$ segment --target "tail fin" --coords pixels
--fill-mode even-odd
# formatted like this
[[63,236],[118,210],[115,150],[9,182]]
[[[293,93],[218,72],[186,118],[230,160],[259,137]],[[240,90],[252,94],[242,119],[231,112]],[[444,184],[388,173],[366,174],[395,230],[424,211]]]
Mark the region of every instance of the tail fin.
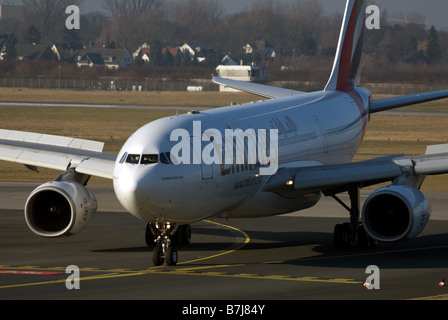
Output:
[[367,0],[347,0],[345,13],[335,60],[331,76],[325,88],[326,91],[350,91],[351,87],[350,82],[356,79],[358,74],[361,60],[365,25],[366,6]]

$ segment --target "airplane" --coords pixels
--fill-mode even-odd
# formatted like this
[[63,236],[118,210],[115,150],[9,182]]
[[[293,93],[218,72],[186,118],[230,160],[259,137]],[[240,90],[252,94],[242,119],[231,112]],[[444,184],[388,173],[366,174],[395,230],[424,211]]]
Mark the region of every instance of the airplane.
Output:
[[[191,223],[211,218],[254,218],[287,214],[316,206],[322,196],[332,197],[349,211],[349,222],[334,227],[334,243],[337,248],[357,244],[365,249],[379,242],[395,242],[417,237],[425,227],[430,217],[430,203],[420,190],[426,175],[448,174],[448,145],[429,146],[425,155],[411,157],[400,155],[383,157],[361,162],[353,161],[366,132],[372,114],[392,109],[448,97],[448,90],[373,100],[370,91],[358,85],[364,30],[366,0],[347,0],[335,61],[328,83],[323,90],[309,93],[214,77],[215,83],[252,93],[268,99],[240,105],[232,105],[205,111],[195,111],[154,121],[137,130],[123,146],[118,155],[103,153],[103,143],[86,140],[0,129],[0,160],[21,163],[33,171],[42,166],[63,172],[54,181],[43,184],[30,194],[24,209],[27,226],[37,235],[51,238],[77,234],[85,228],[97,208],[96,197],[86,188],[91,175],[112,180],[115,193],[122,206],[132,215],[147,222],[145,241],[154,247],[152,259],[155,266],[178,264],[177,245],[191,243]],[[263,161],[258,147],[258,159],[250,163],[249,135],[243,137],[244,143],[231,139],[229,149],[225,149],[225,163],[217,153],[229,144],[224,140],[227,130],[248,133],[259,132],[257,143],[263,142],[269,161]],[[391,183],[374,191],[361,207],[360,189],[385,182]],[[242,148],[243,161],[238,163],[236,152],[232,154],[232,146]],[[351,205],[346,205],[338,196],[342,193],[349,193]]]

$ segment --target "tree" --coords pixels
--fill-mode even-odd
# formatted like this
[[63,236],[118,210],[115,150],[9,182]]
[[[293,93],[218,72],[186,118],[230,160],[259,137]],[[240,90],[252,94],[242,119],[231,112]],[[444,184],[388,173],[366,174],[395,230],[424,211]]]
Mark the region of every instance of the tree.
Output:
[[176,40],[180,42],[194,42],[204,44],[204,43],[209,44],[217,38],[215,32],[214,32],[221,21],[224,11],[221,2],[214,0],[189,0],[183,1],[172,2],[168,8],[168,18],[170,22],[176,29]]
[[33,23],[25,32],[23,38],[24,43],[29,44],[39,44],[41,41],[41,33],[38,27],[36,27]]
[[29,21],[34,21],[41,32],[42,42],[51,42],[56,40],[57,35],[57,31],[61,31],[65,28],[66,8],[71,5],[79,5],[83,0],[21,0],[23,5],[26,9],[26,15]]
[[136,47],[149,38],[152,38],[151,35],[152,28],[156,26],[155,22],[161,12],[160,10],[163,0],[103,0],[103,4],[105,8],[110,14],[112,18],[107,31],[110,37],[116,41],[119,46],[131,48]]
[[1,54],[2,54],[4,60],[12,60],[16,59],[17,53],[15,47],[15,46],[17,43],[17,37],[16,39],[15,35],[11,35],[6,39],[6,43],[4,49]]
[[428,63],[431,64],[436,62],[442,57],[442,53],[439,41],[439,38],[438,33],[434,26],[432,26],[429,31],[428,38],[428,42],[425,54]]

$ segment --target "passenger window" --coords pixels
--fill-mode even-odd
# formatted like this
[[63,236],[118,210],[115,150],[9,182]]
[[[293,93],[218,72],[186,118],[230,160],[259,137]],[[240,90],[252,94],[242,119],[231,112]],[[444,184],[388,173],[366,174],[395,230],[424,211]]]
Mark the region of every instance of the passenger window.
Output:
[[141,155],[131,154],[129,154],[126,160],[126,163],[133,164],[139,164]]
[[144,165],[157,164],[159,161],[159,156],[155,154],[151,155],[143,155],[142,158],[141,164]]

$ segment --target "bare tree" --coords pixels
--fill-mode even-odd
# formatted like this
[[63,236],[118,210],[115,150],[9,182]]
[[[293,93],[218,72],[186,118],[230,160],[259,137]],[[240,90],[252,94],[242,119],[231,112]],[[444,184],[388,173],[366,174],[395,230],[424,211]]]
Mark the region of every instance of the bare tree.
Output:
[[[66,17],[66,8],[71,5],[79,5],[83,0],[22,0],[22,4],[24,5],[26,11],[26,15],[29,21],[33,21],[38,27],[41,32],[43,41],[54,41],[56,36],[57,31],[65,26],[64,22]],[[59,29],[58,25],[62,26]]]
[[120,45],[130,47],[138,45],[138,42],[146,41],[145,38],[149,37],[150,30],[156,13],[160,13],[160,10],[163,0],[103,0],[103,5],[107,11],[109,11],[111,18],[108,30],[109,35]]
[[221,2],[216,0],[187,0],[183,1],[171,2],[168,10],[170,22],[177,27],[177,35],[184,39],[177,39],[181,41],[210,42],[216,38],[215,31],[224,15],[224,10]]
[[160,0],[104,0],[104,6],[111,14],[114,19],[118,19],[124,16],[148,16],[158,9],[163,2]]

